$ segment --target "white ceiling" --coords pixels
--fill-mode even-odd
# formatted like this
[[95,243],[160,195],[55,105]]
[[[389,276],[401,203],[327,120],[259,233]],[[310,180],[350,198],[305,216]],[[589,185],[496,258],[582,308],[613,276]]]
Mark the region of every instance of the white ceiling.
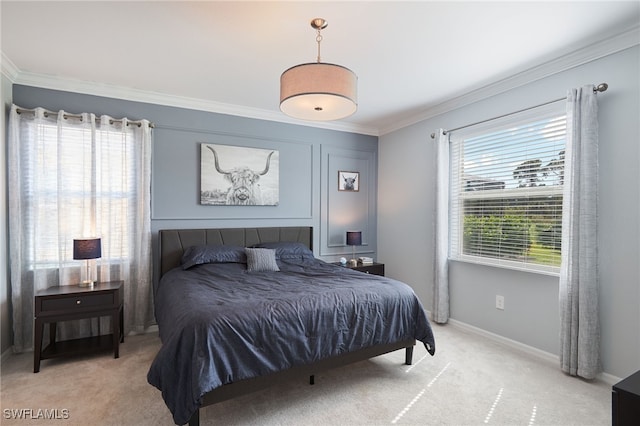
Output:
[[313,17],[323,17],[330,24],[323,32],[322,61],[348,66],[358,75],[358,111],[352,116],[338,122],[311,125],[378,135],[417,120],[429,110],[469,92],[477,91],[543,64],[555,63],[575,50],[600,44],[622,33],[637,38],[640,15],[640,1],[535,2],[505,1],[494,2],[414,1],[273,2],[157,1],[148,2],[92,1],[0,1],[3,71],[13,82],[180,106],[286,122],[296,122],[279,112],[279,75],[290,66],[316,60],[316,33],[308,24]]

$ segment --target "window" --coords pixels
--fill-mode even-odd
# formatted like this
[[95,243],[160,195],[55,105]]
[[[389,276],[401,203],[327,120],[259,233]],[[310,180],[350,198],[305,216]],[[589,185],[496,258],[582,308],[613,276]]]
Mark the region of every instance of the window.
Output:
[[[33,128],[33,161],[24,163],[30,177],[26,179],[25,193],[28,204],[32,206],[31,212],[24,219],[31,234],[27,240],[35,244],[29,252],[38,254],[29,260],[33,263],[29,269],[56,267],[60,258],[70,266],[79,263],[68,256],[60,256],[59,244],[61,229],[57,226],[49,226],[50,223],[64,224],[64,231],[77,238],[93,236],[102,236],[103,261],[123,260],[129,257],[129,218],[135,208],[135,183],[134,155],[131,145],[124,142],[127,133],[95,129],[95,136],[92,141],[92,129],[88,126],[79,126],[75,123],[60,127],[41,123]],[[64,240],[69,246],[66,252],[70,254],[72,238]]]
[[461,260],[527,270],[558,273],[560,264],[566,118],[563,111],[555,106],[542,111],[538,110],[500,121],[494,120],[487,126],[462,133],[451,133],[451,258]]
[[[151,282],[150,180],[151,174],[152,125],[147,120],[131,121],[127,118],[117,119],[104,115],[98,118],[92,113],[70,114],[63,111],[48,111],[42,108],[24,109],[12,104],[9,120],[7,146],[9,225],[9,243],[11,254],[11,291],[14,310],[14,350],[23,351],[33,347],[33,296],[36,292],[53,286],[74,285],[84,279],[85,261],[73,260],[73,239],[100,236],[103,256],[95,261],[97,274],[91,274],[93,278],[103,282],[123,280],[128,290],[124,296],[126,305],[131,307],[122,318],[126,333],[132,329],[143,331],[152,320],[148,313],[152,313]],[[58,323],[58,331],[70,339],[100,334],[100,323],[110,324],[106,318],[99,321],[86,321],[72,324]]]

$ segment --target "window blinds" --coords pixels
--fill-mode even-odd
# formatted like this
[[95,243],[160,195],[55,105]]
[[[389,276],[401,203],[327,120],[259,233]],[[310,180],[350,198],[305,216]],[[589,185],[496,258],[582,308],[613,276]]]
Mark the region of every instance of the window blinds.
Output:
[[566,120],[564,114],[556,112],[553,116],[530,118],[524,122],[494,125],[474,134],[458,136],[451,134],[451,258],[527,269],[557,272],[560,262],[562,210],[562,195],[564,175],[564,159]]

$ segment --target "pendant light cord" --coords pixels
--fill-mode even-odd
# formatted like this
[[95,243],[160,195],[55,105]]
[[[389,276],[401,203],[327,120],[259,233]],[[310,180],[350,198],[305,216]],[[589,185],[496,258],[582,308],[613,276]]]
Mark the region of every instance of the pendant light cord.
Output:
[[322,40],[321,29],[317,29],[317,35],[316,39],[318,47],[317,48],[318,53],[317,54],[317,63],[320,63],[321,61],[320,46]]

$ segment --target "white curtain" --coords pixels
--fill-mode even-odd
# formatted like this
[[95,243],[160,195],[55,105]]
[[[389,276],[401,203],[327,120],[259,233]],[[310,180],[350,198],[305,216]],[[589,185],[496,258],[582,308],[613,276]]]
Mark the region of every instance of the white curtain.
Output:
[[561,368],[566,373],[592,379],[601,371],[600,356],[599,294],[598,277],[597,228],[598,146],[597,99],[592,86],[587,86],[570,90],[567,97],[567,129],[565,163],[565,178],[563,200],[562,244],[562,257],[560,279],[560,290],[561,340],[560,354]]
[[446,323],[449,318],[449,290],[448,267],[449,242],[449,139],[441,128],[435,133],[436,153],[436,192],[435,215],[435,255],[434,276],[433,321],[437,323]]
[[[102,242],[102,257],[94,262],[98,281],[124,280],[124,332],[144,330],[152,321],[151,275],[150,188],[152,134],[147,120],[133,122],[85,113],[78,116],[60,111],[52,113],[38,107],[32,112],[20,110],[15,104],[10,112],[8,149],[10,276],[14,339],[14,351],[21,352],[33,348],[33,314],[34,296],[37,291],[53,286],[78,284],[85,268],[83,261],[73,260],[73,238],[100,237]],[[107,318],[58,323],[58,337],[63,340],[108,332],[110,325]]]

